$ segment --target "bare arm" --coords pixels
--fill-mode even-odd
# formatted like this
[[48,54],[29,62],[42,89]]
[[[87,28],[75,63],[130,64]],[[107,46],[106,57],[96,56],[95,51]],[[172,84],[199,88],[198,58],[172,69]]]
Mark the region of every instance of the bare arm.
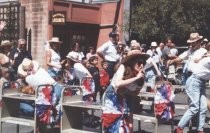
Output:
[[46,60],[47,66],[49,66],[57,68],[61,68],[61,65],[56,65],[52,63],[51,62],[51,52],[52,51],[48,50],[46,52]]
[[172,60],[168,60],[167,62],[167,66],[168,66],[174,63],[182,62],[183,60],[181,58],[177,57],[176,58]]

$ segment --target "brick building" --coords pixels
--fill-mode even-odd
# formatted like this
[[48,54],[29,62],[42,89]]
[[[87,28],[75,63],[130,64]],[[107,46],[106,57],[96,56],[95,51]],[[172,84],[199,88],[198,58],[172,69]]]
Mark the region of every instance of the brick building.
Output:
[[[44,50],[44,43],[52,37],[55,36],[59,37],[63,43],[61,46],[61,56],[64,58],[71,49],[73,42],[78,41],[80,42],[83,50],[85,51],[89,46],[93,46],[96,48],[108,40],[108,35],[114,26],[116,24],[121,26],[124,22],[124,12],[128,7],[130,0],[68,0],[15,0],[20,3],[21,7],[24,7],[25,13],[24,15],[25,17],[24,25],[25,31],[31,29],[31,50],[33,58],[37,60],[42,64],[45,65]],[[119,30],[120,34],[120,40],[124,41],[126,34],[121,30]],[[26,37],[26,32],[19,35],[22,36]]]

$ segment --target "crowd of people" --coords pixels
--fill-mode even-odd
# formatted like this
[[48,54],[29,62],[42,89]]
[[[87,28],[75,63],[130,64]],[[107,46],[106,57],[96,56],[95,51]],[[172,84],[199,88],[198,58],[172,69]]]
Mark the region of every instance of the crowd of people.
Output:
[[[112,31],[109,35],[109,40],[96,49],[93,47],[89,47],[89,51],[86,55],[81,51],[79,42],[75,43],[72,50],[66,55],[66,58],[61,60],[60,51],[60,46],[62,43],[58,37],[53,37],[47,44],[45,53],[47,69],[43,67],[35,60],[33,60],[31,53],[26,50],[26,39],[19,39],[18,42],[17,47],[13,47],[12,42],[5,40],[1,42],[0,49],[0,67],[1,77],[0,82],[2,87],[3,82],[16,81],[20,82],[21,86],[36,89],[39,85],[46,84],[53,85],[56,100],[54,102],[55,106],[59,105],[62,89],[62,85],[81,85],[88,86],[89,89],[83,90],[83,101],[103,102],[103,108],[102,121],[105,128],[106,132],[132,132],[133,128],[133,120],[132,115],[136,108],[132,103],[134,99],[133,96],[137,96],[140,91],[149,91],[154,92],[157,77],[161,77],[164,76],[163,67],[168,68],[170,72],[174,70],[175,63],[185,61],[184,71],[189,77],[186,82],[186,91],[189,98],[189,108],[180,121],[176,130],[177,133],[182,133],[184,128],[192,117],[198,113],[199,113],[198,132],[202,133],[206,116],[208,100],[205,95],[205,82],[210,79],[210,65],[209,48],[210,44],[206,38],[205,39],[197,33],[191,33],[187,43],[190,49],[179,55],[172,40],[168,39],[164,42],[156,43],[158,42],[153,41],[150,46],[142,44],[136,40],[132,40],[129,45],[129,46],[120,42],[118,32]],[[34,110],[30,102],[25,101],[21,101],[20,108],[24,114],[33,114]],[[151,84],[150,90],[142,90],[143,86],[145,82]],[[0,28],[4,27],[5,23],[1,23]],[[98,94],[101,98],[97,98]]]

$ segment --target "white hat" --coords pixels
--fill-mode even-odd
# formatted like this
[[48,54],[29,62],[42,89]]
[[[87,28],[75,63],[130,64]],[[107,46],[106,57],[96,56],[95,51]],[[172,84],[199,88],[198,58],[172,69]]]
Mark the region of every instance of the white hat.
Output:
[[18,74],[22,75],[23,76],[27,76],[27,72],[24,70],[30,69],[28,68],[33,68],[33,70],[38,70],[39,66],[39,63],[37,61],[33,61],[27,58],[24,58],[22,62],[18,67]]
[[151,45],[151,47],[157,47],[157,45],[158,47],[157,42],[152,42]]
[[192,43],[202,39],[204,37],[202,36],[201,36],[197,33],[192,33],[191,32],[190,37],[187,41],[187,43]]
[[76,55],[76,53],[71,51],[71,53],[70,51],[66,57],[76,62],[79,62],[79,57],[77,53]]
[[52,43],[56,43],[61,44],[63,42],[59,41],[59,38],[57,37],[52,37],[52,39],[47,42]]
[[202,41],[207,42],[208,42],[208,39],[206,38]]
[[8,40],[3,40],[1,43],[0,47],[8,46],[12,46],[12,43]]

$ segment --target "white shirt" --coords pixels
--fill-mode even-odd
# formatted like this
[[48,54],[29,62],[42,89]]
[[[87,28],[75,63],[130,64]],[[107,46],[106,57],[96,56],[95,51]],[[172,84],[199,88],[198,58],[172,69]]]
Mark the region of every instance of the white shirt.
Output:
[[178,50],[176,48],[172,48],[170,49],[171,55],[176,56],[178,55]]
[[162,57],[162,52],[159,46],[158,48],[157,46],[156,50],[159,56]]
[[201,59],[203,56],[207,51],[207,50],[203,48],[200,48],[192,52],[191,50],[188,50],[184,52],[180,55],[179,54],[179,58],[181,58],[183,60],[188,60],[189,64],[187,64],[188,71],[192,71],[192,67],[194,66],[195,62],[193,62],[197,59]]
[[148,50],[147,50],[146,54],[150,55],[150,57],[156,62],[154,63],[159,63],[160,61],[160,57],[157,52],[158,51],[154,52],[150,49]]
[[103,44],[102,43],[102,47],[101,45],[97,50],[97,52],[99,52],[103,54],[105,59],[105,60],[110,61],[117,62],[119,60],[119,56],[117,56],[117,51],[116,47],[118,47],[114,44],[109,40],[109,41]]
[[210,80],[210,57],[206,57],[204,58],[197,63],[195,63],[194,67],[192,69],[193,74],[197,76],[195,77],[198,77],[205,80]]
[[[61,67],[61,61],[60,63],[61,58],[59,53],[55,52],[53,49],[49,49],[51,52],[51,56],[50,63],[57,65],[59,65]],[[60,72],[61,68],[59,69],[60,68],[52,67],[54,71],[58,72],[59,70]],[[50,65],[50,67],[51,67],[51,66]]]
[[73,67],[73,76],[77,78],[81,81],[84,77],[88,76],[89,72],[87,69],[88,68],[86,68],[80,63],[75,63]]
[[85,57],[83,53],[84,52],[80,52],[70,51],[73,53],[76,55],[77,55],[79,61],[81,62],[84,57]]
[[40,68],[34,73],[36,74],[32,74],[27,76],[26,77],[25,79],[27,83],[35,89],[36,88],[40,85],[48,84],[51,85],[54,83],[55,83],[55,81],[49,74],[45,69],[41,68]]

